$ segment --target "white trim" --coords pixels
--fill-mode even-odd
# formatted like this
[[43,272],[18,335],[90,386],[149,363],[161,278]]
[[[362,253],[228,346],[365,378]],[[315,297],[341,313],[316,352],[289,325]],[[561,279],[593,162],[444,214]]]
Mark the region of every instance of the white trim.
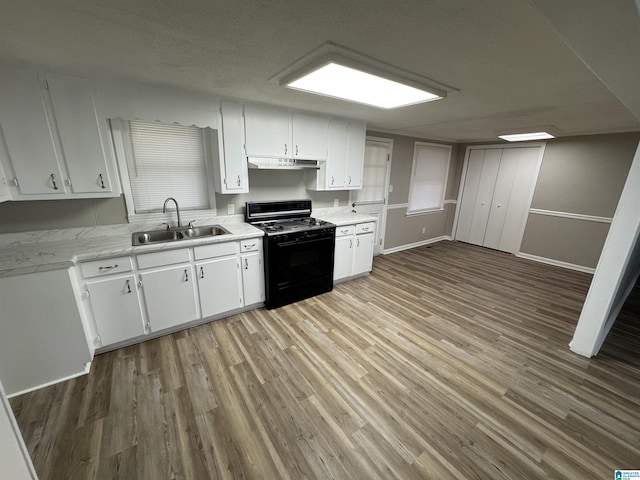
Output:
[[606,217],[589,215],[558,211],[547,210],[531,208],[529,211],[530,214],[534,214],[541,215],[558,217],[579,220],[610,224],[612,221],[612,217]]
[[457,204],[457,200],[455,199],[445,199],[444,202],[444,204],[452,204],[456,205]]
[[84,375],[88,374],[90,370],[91,362],[87,362],[85,365],[85,370],[71,375],[60,378],[40,385],[34,386],[24,390],[12,393],[6,396],[8,399],[28,393],[53,385],[73,379]]
[[436,237],[422,241],[400,246],[387,249],[381,252],[384,255],[399,252],[405,250],[414,248],[446,240],[452,240],[451,236],[443,235],[445,236]]
[[397,209],[408,208],[408,203],[405,203],[401,204],[395,204],[389,205],[388,204],[387,209]]
[[521,252],[517,252],[516,257],[551,265],[573,270],[591,274],[595,273],[595,268],[579,265],[561,261],[554,259],[534,255]]
[[443,208],[437,208],[439,209],[425,210],[416,212],[408,213],[408,212],[404,215],[407,217],[411,217],[425,215],[444,212],[446,210]]

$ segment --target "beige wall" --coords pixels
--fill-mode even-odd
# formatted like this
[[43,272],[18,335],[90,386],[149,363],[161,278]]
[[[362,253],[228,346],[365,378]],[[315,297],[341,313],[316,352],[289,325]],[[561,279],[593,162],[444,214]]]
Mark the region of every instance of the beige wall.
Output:
[[[604,217],[612,217],[614,213],[640,138],[640,133],[629,133],[560,138],[548,141],[532,202],[532,208],[564,213]],[[590,221],[534,214],[529,214],[520,251],[527,254],[590,268],[596,267],[610,224]]]
[[[384,244],[385,250],[412,244],[451,234],[451,228],[455,211],[455,205],[446,203],[444,211],[406,217],[406,208],[389,208],[387,214],[387,221]],[[369,131],[367,135],[393,139],[393,147],[390,180],[393,190],[389,195],[389,206],[408,203],[410,179],[413,160],[414,145],[417,141],[451,145],[443,142],[435,142],[427,139],[403,136]],[[456,200],[461,168],[460,161],[459,145],[453,144],[445,199],[449,200]],[[426,233],[421,233],[424,227]]]

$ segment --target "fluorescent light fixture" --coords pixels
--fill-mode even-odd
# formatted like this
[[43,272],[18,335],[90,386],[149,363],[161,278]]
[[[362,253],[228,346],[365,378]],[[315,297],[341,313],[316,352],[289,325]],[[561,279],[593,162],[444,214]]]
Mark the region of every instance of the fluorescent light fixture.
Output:
[[308,92],[388,109],[436,100],[443,97],[399,82],[335,63],[329,63],[287,84],[287,87]]
[[515,134],[503,135],[499,135],[499,138],[503,139],[510,142],[527,141],[536,140],[551,139],[556,137],[546,132],[532,132],[530,133]]
[[284,87],[387,109],[431,101],[446,97],[448,91],[458,89],[379,61],[375,59],[332,43],[326,42],[270,79]]

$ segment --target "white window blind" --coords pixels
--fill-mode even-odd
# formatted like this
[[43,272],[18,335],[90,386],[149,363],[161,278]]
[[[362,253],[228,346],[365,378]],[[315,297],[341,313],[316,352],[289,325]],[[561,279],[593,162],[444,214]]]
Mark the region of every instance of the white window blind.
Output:
[[443,208],[451,148],[450,146],[429,144],[417,142],[415,144],[407,214],[419,213]]
[[130,128],[123,128],[122,133],[127,167],[133,199],[136,214],[162,211],[164,200],[168,197],[174,197],[183,210],[209,209],[208,186],[202,130],[194,126],[171,125],[138,121],[122,122]]

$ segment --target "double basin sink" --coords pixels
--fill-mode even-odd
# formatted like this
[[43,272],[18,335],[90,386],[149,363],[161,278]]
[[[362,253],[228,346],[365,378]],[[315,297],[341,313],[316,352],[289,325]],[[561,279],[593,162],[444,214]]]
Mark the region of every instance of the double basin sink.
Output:
[[146,245],[169,242],[207,237],[230,234],[226,229],[218,225],[212,225],[208,226],[188,227],[183,227],[159,230],[136,232],[132,234],[132,246]]

